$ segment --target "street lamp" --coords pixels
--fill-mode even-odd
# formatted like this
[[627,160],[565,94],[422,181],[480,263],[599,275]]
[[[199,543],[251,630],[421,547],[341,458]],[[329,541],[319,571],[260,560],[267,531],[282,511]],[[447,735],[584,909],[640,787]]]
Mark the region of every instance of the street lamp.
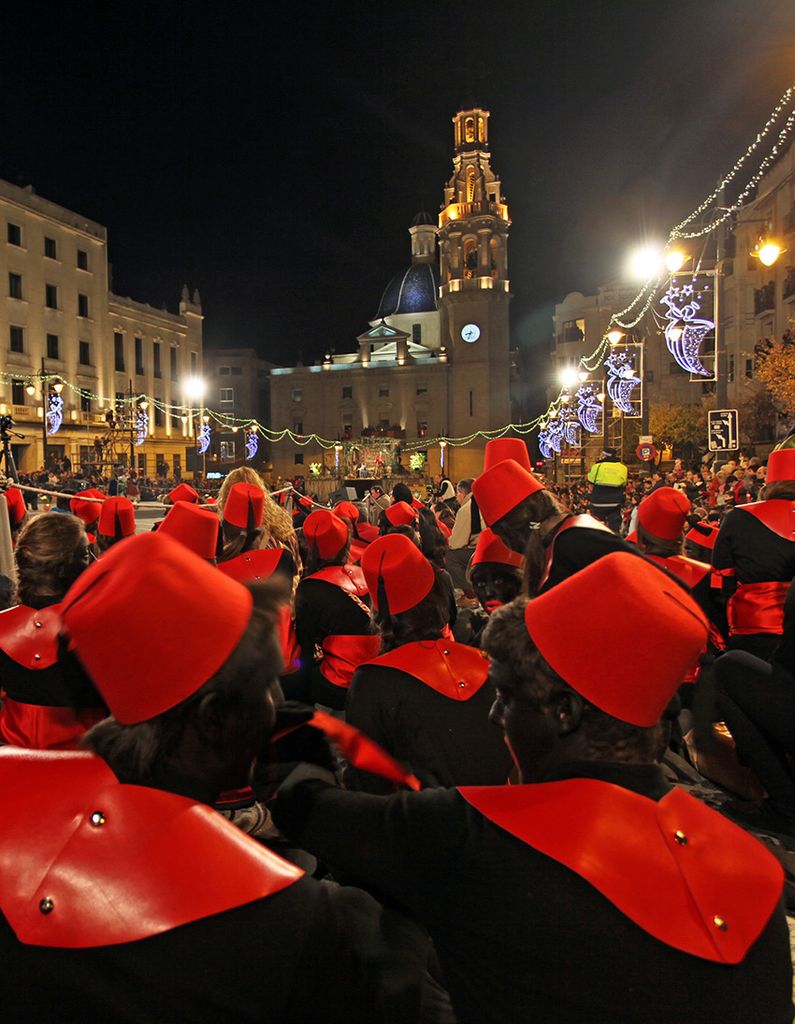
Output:
[[[198,403],[198,409],[199,423],[203,422],[204,412],[204,399],[207,388],[207,383],[203,378],[193,374],[185,380],[183,388],[185,396],[188,400],[188,412],[191,422],[191,427],[197,456],[198,454],[198,434],[197,425],[193,410],[193,404]],[[202,455],[202,476],[206,465],[206,457]]]
[[606,336],[611,346],[614,346],[618,344],[624,336],[624,333],[616,328],[613,328],[608,332]]

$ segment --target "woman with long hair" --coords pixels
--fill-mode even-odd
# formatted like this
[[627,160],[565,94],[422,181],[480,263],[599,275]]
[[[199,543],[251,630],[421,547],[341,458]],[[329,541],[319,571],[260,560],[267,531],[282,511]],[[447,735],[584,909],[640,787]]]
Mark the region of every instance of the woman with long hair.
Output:
[[69,673],[66,661],[60,665],[58,658],[60,619],[58,607],[71,585],[89,564],[89,543],[83,523],[76,516],[52,512],[38,515],[27,522],[20,533],[15,552],[18,575],[18,605],[0,613],[0,687],[3,697],[0,712],[0,741],[18,746],[37,749],[74,749],[86,730],[106,716],[106,710],[96,691],[86,683],[81,673]]
[[[499,785],[507,780],[511,758],[500,736],[487,719],[496,694],[488,678],[489,663],[480,651],[443,636],[449,613],[448,597],[440,572],[405,535],[396,534],[381,537],[370,545],[363,557],[363,569],[373,603],[373,616],[381,637],[380,653],[357,668],[348,695],[346,718],[421,777],[426,786]],[[350,769],[350,786],[372,792],[388,792],[388,785],[374,776]]]

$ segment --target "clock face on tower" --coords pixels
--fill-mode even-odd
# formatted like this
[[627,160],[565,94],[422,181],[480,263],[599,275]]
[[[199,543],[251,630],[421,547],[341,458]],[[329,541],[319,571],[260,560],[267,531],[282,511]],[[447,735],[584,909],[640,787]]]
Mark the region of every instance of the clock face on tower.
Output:
[[468,343],[474,343],[479,339],[481,332],[479,327],[473,323],[468,323],[461,328],[460,335],[462,340]]

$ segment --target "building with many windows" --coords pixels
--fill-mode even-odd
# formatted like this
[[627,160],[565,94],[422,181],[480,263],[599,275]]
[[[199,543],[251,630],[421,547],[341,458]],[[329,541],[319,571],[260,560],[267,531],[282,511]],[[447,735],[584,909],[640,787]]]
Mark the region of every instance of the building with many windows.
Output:
[[[504,427],[511,419],[511,356],[509,340],[510,285],[508,275],[507,241],[510,219],[500,181],[491,165],[488,111],[475,107],[458,112],[453,119],[454,139],[453,174],[444,187],[441,211],[436,218],[420,212],[409,227],[411,258],[410,266],[389,280],[369,328],[357,337],[353,351],[329,353],[315,365],[277,368],[270,372],[273,427],[343,442],[364,462],[379,457],[379,438],[387,448],[397,441],[409,444],[427,437],[467,437],[479,431]],[[274,479],[293,476],[315,461],[330,467],[338,459],[333,450],[285,438],[271,447]],[[484,441],[477,438],[466,446],[446,448],[446,470],[458,478],[481,472]],[[430,467],[439,467],[440,448],[429,451]]]
[[[6,291],[0,306],[0,414],[12,415],[23,438],[12,446],[19,470],[31,471],[44,465],[45,428],[56,425],[51,413],[55,382],[61,383],[62,423],[46,440],[48,463],[66,456],[74,463],[128,464],[131,452],[137,466],[150,474],[164,461],[172,471],[184,469],[192,440],[193,422],[182,408],[186,378],[202,371],[202,313],[199,295],[184,288],[176,314],[110,292],[107,233],[105,227],[37,195],[33,189],[0,181],[0,288]],[[148,427],[146,439],[140,445],[139,411]],[[143,410],[130,397],[148,396],[150,400]],[[108,413],[113,412],[117,427],[110,426]]]
[[205,351],[204,370],[207,385],[206,405],[220,414],[221,422],[213,425],[213,434],[208,452],[207,470],[224,474],[247,461],[256,468],[266,467],[270,456],[270,444],[259,434],[256,454],[249,459],[247,445],[247,429],[253,426],[270,426],[270,383],[269,376],[274,364],[260,358],[254,349],[246,348],[225,348]]

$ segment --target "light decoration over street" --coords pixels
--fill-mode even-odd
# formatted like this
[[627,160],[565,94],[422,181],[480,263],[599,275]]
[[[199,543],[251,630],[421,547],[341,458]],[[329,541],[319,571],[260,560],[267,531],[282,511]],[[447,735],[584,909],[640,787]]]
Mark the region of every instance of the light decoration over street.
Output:
[[251,428],[247,433],[245,442],[246,450],[246,460],[251,460],[257,455],[259,444],[258,434],[256,428]]
[[205,454],[208,450],[210,446],[212,432],[209,423],[203,423],[199,430],[198,439],[198,449],[200,454]]
[[573,412],[569,412],[564,421],[564,440],[567,445],[575,447],[580,447],[580,436],[581,426],[579,421]]
[[590,433],[595,433],[598,428],[598,420],[603,410],[603,405],[599,402],[593,384],[583,384],[577,391],[575,395],[577,403],[576,414],[583,427]]
[[141,446],[146,441],[149,430],[149,420],[147,411],[139,408],[136,417],[136,437],[135,446]]
[[53,435],[60,429],[63,419],[64,402],[62,396],[58,393],[54,392],[50,392],[48,402],[48,410],[46,415],[47,423],[47,435]]
[[714,321],[697,315],[701,312],[701,302],[704,292],[696,290],[695,281],[679,286],[674,279],[668,290],[660,300],[661,304],[668,307],[665,316],[667,322],[664,331],[667,347],[679,366],[693,375],[707,377],[712,376],[701,360],[701,346],[704,339],[715,327]]
[[637,374],[631,354],[625,351],[614,351],[609,355],[604,364],[608,372],[607,391],[614,404],[623,412],[631,415],[634,411],[632,393],[642,382]]

